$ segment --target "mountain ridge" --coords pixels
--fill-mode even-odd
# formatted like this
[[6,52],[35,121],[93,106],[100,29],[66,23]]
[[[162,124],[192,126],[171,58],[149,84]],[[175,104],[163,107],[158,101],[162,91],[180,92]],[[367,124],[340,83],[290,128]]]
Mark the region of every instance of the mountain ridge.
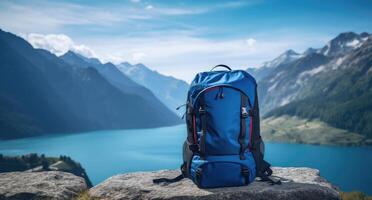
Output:
[[173,125],[180,123],[179,117],[167,110],[160,110],[140,96],[133,94],[124,93],[110,83],[93,67],[83,68],[71,66],[53,54],[45,50],[35,49],[23,39],[8,32],[0,31],[0,57],[3,63],[0,69],[1,82],[0,99],[0,138],[6,139],[33,136],[43,134],[75,132],[104,129],[133,128],[146,128]]
[[[319,119],[334,127],[343,129],[363,135],[364,137],[371,138],[372,127],[367,123],[372,119],[372,105],[367,101],[371,96],[371,68],[372,64],[371,37],[368,33],[364,32],[360,34],[347,32],[340,34],[328,42],[324,47],[317,49],[312,48],[307,50],[297,59],[288,63],[280,64],[270,71],[265,78],[258,80],[258,85],[259,97],[264,119],[272,117],[288,116],[297,116],[309,120]],[[352,42],[353,45],[348,45]]]
[[257,80],[260,80],[265,78],[271,73],[279,66],[293,61],[301,57],[302,55],[298,53],[291,49],[289,49],[281,54],[277,57],[270,61],[265,62],[258,68],[247,68],[246,71],[253,75]]
[[[356,132],[364,135],[370,138],[372,137],[372,127],[369,122],[372,120],[372,103],[369,102],[372,97],[372,75],[371,71],[372,57],[372,39],[368,39],[362,46],[354,50],[346,57],[336,73],[330,66],[333,77],[326,74],[319,74],[317,79],[312,82],[325,82],[321,89],[316,90],[305,98],[299,99],[288,105],[270,111],[266,116],[276,116],[286,114],[295,115],[311,119],[317,118],[330,124],[333,126]],[[323,70],[328,69],[325,66]]]
[[169,110],[169,112],[173,112],[163,103],[146,87],[133,81],[130,77],[120,71],[113,63],[109,62],[101,64],[96,58],[87,58],[83,56],[70,51],[65,54],[60,56],[61,59],[70,64],[76,67],[81,67],[85,68],[87,67],[91,67],[95,69],[100,73],[114,86],[120,90],[124,93],[129,94],[138,95],[144,98],[148,103],[153,105],[159,113],[163,113],[163,110]]
[[[166,105],[172,111],[176,112],[176,108],[186,102],[186,97],[189,86],[185,81],[177,79],[171,76],[167,76],[163,75],[156,71],[150,69],[142,63],[135,64],[133,65],[128,62],[126,62],[116,65],[121,72],[129,77],[138,84],[142,85],[152,91],[156,97]],[[184,113],[177,113],[178,115],[182,115]]]

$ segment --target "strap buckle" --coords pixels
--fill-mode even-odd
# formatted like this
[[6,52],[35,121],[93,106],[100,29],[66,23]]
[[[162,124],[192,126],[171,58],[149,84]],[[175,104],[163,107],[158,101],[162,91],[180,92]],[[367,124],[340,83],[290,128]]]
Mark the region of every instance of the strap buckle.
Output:
[[247,108],[245,107],[241,107],[241,117],[243,118],[247,118],[248,116]]
[[266,176],[271,176],[273,172],[271,168],[269,167],[268,167],[264,170],[263,174]]
[[189,144],[189,149],[193,152],[198,152],[199,148],[200,147],[196,144],[191,144],[190,146]]
[[201,168],[198,168],[195,173],[195,181],[198,187],[201,188],[201,184],[202,170]]
[[241,174],[245,177],[244,178],[245,185],[249,184],[249,170],[246,166],[242,166],[241,170]]
[[249,175],[249,169],[246,167],[242,167],[241,170],[242,174],[245,175]]
[[256,113],[255,110],[251,109],[248,110],[248,112],[246,107],[241,107],[241,112],[242,118],[247,118],[249,116],[253,117],[253,115],[254,117]]
[[187,110],[187,114],[191,114],[190,115],[194,113],[193,108],[192,107],[188,107]]
[[206,113],[206,110],[201,107],[199,109],[199,114],[202,115]]

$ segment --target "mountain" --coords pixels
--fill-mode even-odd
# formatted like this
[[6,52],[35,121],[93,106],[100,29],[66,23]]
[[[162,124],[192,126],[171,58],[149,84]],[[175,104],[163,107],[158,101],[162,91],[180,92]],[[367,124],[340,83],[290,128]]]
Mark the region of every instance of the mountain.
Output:
[[91,67],[95,69],[114,86],[119,89],[124,93],[129,94],[138,95],[144,98],[147,102],[155,108],[157,113],[164,113],[167,109],[167,111],[171,112],[162,102],[158,100],[150,90],[143,86],[135,82],[120,71],[115,65],[110,62],[103,64],[97,59],[93,58],[87,58],[83,56],[70,51],[59,57],[67,63],[73,66],[78,67],[87,68]]
[[331,62],[326,65],[322,66],[322,71],[314,75],[313,80],[306,80],[307,84],[306,88],[311,92],[305,97],[297,100],[287,105],[280,107],[269,112],[267,116],[276,116],[285,114],[298,116],[310,119],[319,119],[326,122],[335,127],[341,128],[367,136],[368,138],[372,138],[372,83],[372,38],[370,38],[359,47],[352,51],[344,57],[340,66],[335,69],[336,63]]
[[298,81],[302,80],[297,78],[302,72],[311,74],[317,72],[317,67],[329,62],[329,58],[320,53],[314,53],[307,56],[298,59],[291,62],[282,64],[278,66],[274,69],[267,75],[265,79],[260,80],[258,88],[261,105],[261,111],[264,113],[277,107],[285,105],[297,98],[308,94],[303,89],[304,83]]
[[[262,108],[262,112],[265,113],[277,107],[285,105],[294,100],[308,96],[315,89],[324,82],[313,82],[314,78],[319,74],[323,74],[324,70],[326,66],[330,67],[334,70],[326,72],[333,76],[333,72],[341,65],[346,56],[354,50],[359,48],[368,38],[367,33],[356,34],[351,32],[342,33],[327,43],[324,47],[319,49],[309,48],[302,54],[297,54],[286,62],[277,62],[284,59],[277,59],[282,57],[292,51],[292,50],[287,51],[277,58],[272,61],[266,63],[280,63],[274,67],[265,75],[265,79],[261,79],[257,78],[259,82],[259,89]],[[310,87],[311,83],[315,83],[317,86]],[[354,45],[355,46],[348,45],[352,40]]]
[[15,138],[46,134],[66,132],[77,132],[102,129],[137,128],[145,128],[172,125],[179,123],[178,117],[167,109],[160,109],[152,104],[149,100],[139,95],[125,93],[113,85],[94,68],[90,67],[83,68],[70,65],[46,50],[35,49],[23,39],[12,34],[0,30],[0,58],[1,62],[0,73],[0,138]]
[[257,68],[249,68],[246,70],[256,78],[256,80],[261,80],[265,78],[271,73],[279,66],[293,61],[301,57],[301,54],[298,53],[292,50],[287,50],[287,51],[280,55],[276,58],[271,61],[265,62],[264,61],[263,65]]
[[319,50],[311,47],[309,48],[303,52],[303,56],[308,56],[306,55],[312,54],[318,51]]
[[[372,104],[369,99],[372,98],[372,39],[370,35],[366,33],[357,34],[349,32],[347,33],[342,33],[330,41],[322,48],[316,50],[312,49],[306,51],[297,59],[287,63],[279,65],[266,76],[266,78],[259,81],[258,86],[260,103],[265,119],[271,119],[266,122],[276,124],[275,118],[285,118],[286,124],[292,119],[284,116],[296,116],[309,121],[319,120],[327,125],[361,135],[366,138],[372,138]],[[337,140],[336,136],[328,140]],[[316,123],[317,127],[321,123]]]
[[121,73],[116,67],[116,66],[109,62],[109,63],[102,64],[99,60],[92,58],[87,58],[71,51],[70,51],[59,57],[67,63],[75,67],[82,68],[87,68],[91,67],[95,69],[103,76],[113,85],[120,89],[125,93],[140,94],[144,93],[145,89],[148,93],[152,93],[145,88],[137,84],[129,78]]
[[361,46],[364,41],[369,37],[369,34],[365,32],[360,34],[357,34],[353,32],[347,32],[339,34],[336,38],[335,38],[327,43],[323,48],[319,50],[319,52],[327,56],[335,57],[349,52],[356,48]]
[[272,60],[273,61],[264,62],[263,67],[272,68],[274,68],[282,64],[285,64],[297,59],[302,56],[300,54],[290,49],[285,52],[278,57]]
[[113,85],[122,91],[123,93],[139,95],[156,104],[162,108],[162,109],[166,109],[152,93],[150,90],[138,84],[121,72],[115,65],[110,62],[103,64],[97,59],[93,58],[87,58],[71,51],[70,51],[59,57],[67,63],[75,67],[86,68],[91,67],[97,70],[101,74]]
[[280,55],[276,58],[270,61],[262,63],[264,64],[257,68],[248,68],[247,71],[251,74],[258,80],[262,80],[263,78],[267,78],[267,75],[272,74],[275,68],[281,65],[286,64],[305,56],[315,53],[321,54],[328,57],[336,57],[347,53],[358,47],[360,47],[363,42],[369,37],[369,34],[365,32],[358,34],[351,32],[346,32],[340,34],[335,38],[327,43],[323,48],[317,49],[313,48],[309,48],[301,54],[298,53],[290,49]]
[[175,78],[170,76],[166,76],[161,74],[156,71],[151,70],[143,64],[137,64],[133,65],[127,62],[116,65],[120,71],[126,75],[131,78],[137,83],[144,86],[152,91],[156,97],[162,101],[167,107],[173,111],[179,106],[185,103],[186,99],[187,93],[189,86],[186,82]]

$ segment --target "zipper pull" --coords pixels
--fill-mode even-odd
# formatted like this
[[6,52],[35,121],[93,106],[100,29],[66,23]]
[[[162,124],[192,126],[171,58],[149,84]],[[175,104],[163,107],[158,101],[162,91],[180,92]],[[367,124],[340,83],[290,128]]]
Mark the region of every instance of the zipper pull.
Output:
[[215,96],[215,100],[218,100],[219,99],[221,87],[219,87],[219,89]]
[[187,103],[183,104],[177,107],[176,110],[178,110],[182,107],[186,106]]
[[221,87],[220,90],[220,96],[219,94],[220,99],[223,99],[224,98],[223,87]]

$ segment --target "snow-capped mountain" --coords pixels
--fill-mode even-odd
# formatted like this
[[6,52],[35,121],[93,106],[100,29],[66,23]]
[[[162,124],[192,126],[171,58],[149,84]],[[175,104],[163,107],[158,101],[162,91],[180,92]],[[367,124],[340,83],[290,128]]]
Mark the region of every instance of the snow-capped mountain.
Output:
[[287,64],[300,58],[308,56],[314,53],[322,54],[327,57],[338,57],[348,53],[353,50],[361,46],[363,42],[367,40],[370,35],[369,33],[364,32],[360,34],[357,34],[353,32],[346,32],[340,34],[336,37],[330,41],[323,47],[318,49],[310,47],[301,54],[298,53],[291,49],[286,51],[273,60],[263,63],[260,67],[254,68],[248,68],[247,71],[253,75],[257,80],[261,80],[274,71],[274,69],[281,65]]
[[318,51],[319,50],[311,47],[309,48],[308,49],[304,51],[302,55],[305,56],[309,55],[310,54],[314,53]]
[[365,40],[369,37],[369,34],[365,32],[361,33],[362,34],[357,34],[353,32],[346,32],[338,35],[337,37],[330,41],[321,49],[318,52],[323,54],[327,56],[338,56],[349,52],[356,48],[360,47]]
[[260,104],[264,117],[283,115],[294,115],[310,119],[317,118],[330,124],[335,127],[345,129],[366,135],[372,132],[372,126],[365,120],[370,119],[372,103],[369,99],[372,98],[372,37],[367,33],[356,34],[351,32],[342,33],[330,41],[322,49],[308,49],[302,55],[290,62],[277,66],[267,74],[265,78],[259,80],[258,84]]
[[289,50],[288,50],[283,53],[278,57],[272,60],[273,61],[264,62],[263,67],[274,68],[282,64],[285,64],[297,59],[301,57],[301,54],[298,53],[291,49]]
[[301,93],[303,84],[298,84],[298,78],[302,72],[313,70],[329,61],[329,58],[321,54],[317,53],[313,53],[288,63],[282,64],[277,67],[270,72],[264,79],[259,80],[258,84],[259,94],[261,105],[261,111],[265,113],[277,107],[285,105],[294,100],[299,96],[306,94]]
[[247,71],[253,75],[257,80],[260,80],[264,78],[269,74],[277,67],[281,65],[286,64],[295,60],[301,57],[302,55],[290,49],[280,55],[276,58],[270,61],[266,62],[263,63],[263,65],[257,68],[248,68]]
[[[137,83],[147,88],[152,91],[157,98],[161,101],[171,110],[176,112],[175,108],[185,103],[186,101],[187,92],[189,85],[184,81],[175,78],[170,76],[166,76],[159,73],[150,69],[141,63],[133,65],[127,62],[125,62],[118,65],[117,66],[118,69]],[[184,114],[180,112],[179,115]]]

